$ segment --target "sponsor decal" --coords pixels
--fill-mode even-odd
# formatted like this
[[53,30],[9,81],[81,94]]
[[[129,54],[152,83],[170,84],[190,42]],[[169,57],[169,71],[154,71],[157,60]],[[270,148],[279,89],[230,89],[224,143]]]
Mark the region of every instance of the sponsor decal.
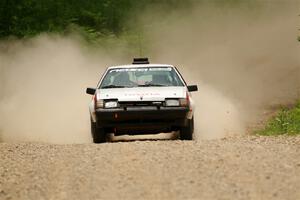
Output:
[[153,71],[151,72],[156,71],[172,71],[172,68],[170,67],[154,67],[152,68],[130,68],[114,69],[110,70],[109,73],[116,72],[138,72]]
[[142,97],[147,96],[160,96],[160,93],[127,93],[124,95],[129,97],[130,95],[130,97],[134,96],[138,96]]

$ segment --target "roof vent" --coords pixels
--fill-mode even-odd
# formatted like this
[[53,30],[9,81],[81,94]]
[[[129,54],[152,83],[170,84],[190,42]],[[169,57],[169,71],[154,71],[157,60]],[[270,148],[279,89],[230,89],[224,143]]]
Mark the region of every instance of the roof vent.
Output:
[[148,58],[134,58],[133,61],[132,65],[133,64],[149,64],[149,62]]

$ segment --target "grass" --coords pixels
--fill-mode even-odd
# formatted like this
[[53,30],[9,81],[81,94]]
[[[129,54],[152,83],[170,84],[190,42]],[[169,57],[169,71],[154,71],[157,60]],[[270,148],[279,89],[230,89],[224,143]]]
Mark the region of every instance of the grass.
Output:
[[262,135],[268,136],[285,135],[300,135],[300,100],[298,100],[298,101],[294,107],[289,109],[288,108],[284,108],[274,117],[270,119],[265,128],[256,132],[257,134]]

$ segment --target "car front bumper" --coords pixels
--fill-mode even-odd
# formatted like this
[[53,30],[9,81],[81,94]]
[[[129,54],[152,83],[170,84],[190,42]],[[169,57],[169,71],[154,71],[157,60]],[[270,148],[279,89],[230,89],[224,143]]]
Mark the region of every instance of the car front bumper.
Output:
[[162,107],[158,108],[154,106],[149,106],[145,107],[127,107],[126,109],[122,108],[110,109],[96,109],[96,121],[98,127],[102,127],[109,130],[113,132],[117,135],[128,134],[152,134],[166,131],[170,131],[177,130],[181,127],[187,125],[187,115],[190,110],[186,107]]

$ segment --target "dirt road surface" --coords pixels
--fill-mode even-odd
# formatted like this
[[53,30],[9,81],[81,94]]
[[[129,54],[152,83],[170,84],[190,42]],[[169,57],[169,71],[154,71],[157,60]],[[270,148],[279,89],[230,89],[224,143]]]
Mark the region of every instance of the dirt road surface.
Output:
[[91,144],[55,145],[51,144],[29,143],[10,144],[6,143],[0,143],[0,199],[112,199],[280,199],[293,200],[300,199],[300,137],[270,137],[242,136],[215,140],[191,141],[143,141],[110,143],[97,145]]

